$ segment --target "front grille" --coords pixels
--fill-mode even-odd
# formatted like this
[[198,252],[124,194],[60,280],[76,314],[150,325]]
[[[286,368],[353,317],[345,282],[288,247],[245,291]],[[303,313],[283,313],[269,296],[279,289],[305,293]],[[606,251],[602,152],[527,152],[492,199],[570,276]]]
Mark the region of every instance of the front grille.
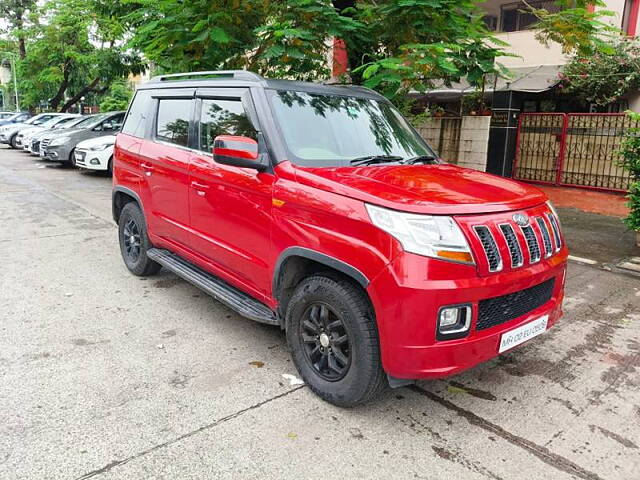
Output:
[[523,265],[523,254],[521,249],[516,235],[512,226],[508,224],[501,224],[500,227],[510,252],[511,262],[512,267],[519,267]]
[[555,243],[557,252],[562,246],[562,239],[560,234],[560,230],[559,226],[555,217],[552,213],[548,213],[547,216],[551,224],[554,236]]
[[495,272],[502,269],[502,262],[499,250],[493,237],[488,227],[484,226],[476,226],[474,228],[478,237],[482,244],[488,261],[490,271]]
[[476,330],[484,330],[520,317],[532,311],[548,302],[551,299],[555,282],[553,278],[542,283],[527,289],[509,294],[480,301],[478,307],[478,318]]
[[539,246],[538,241],[531,225],[526,225],[528,226],[521,227],[527,243],[529,254],[530,262],[535,263],[539,261],[541,257],[540,247]]
[[542,217],[537,217],[536,222],[541,232],[543,240],[545,252],[545,257],[548,257],[552,255],[553,251],[550,234],[546,223]]
[[40,141],[36,140],[33,140],[31,144],[31,151],[34,153],[38,153],[40,149]]
[[76,150],[75,154],[74,152],[76,164],[81,165],[85,165],[86,152]]
[[48,146],[51,141],[51,139],[50,138],[46,138],[41,141],[40,148],[43,150]]

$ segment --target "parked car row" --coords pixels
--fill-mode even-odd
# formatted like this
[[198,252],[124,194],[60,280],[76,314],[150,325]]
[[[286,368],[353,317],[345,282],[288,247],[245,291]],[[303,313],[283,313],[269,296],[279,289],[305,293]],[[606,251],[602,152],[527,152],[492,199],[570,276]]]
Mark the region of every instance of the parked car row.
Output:
[[15,149],[20,149],[42,159],[87,169],[111,172],[112,168],[113,146],[115,142],[115,135],[120,129],[126,112],[111,112],[102,114],[84,116],[64,113],[45,113],[26,118],[22,121],[10,122],[0,126],[0,143],[6,144]]

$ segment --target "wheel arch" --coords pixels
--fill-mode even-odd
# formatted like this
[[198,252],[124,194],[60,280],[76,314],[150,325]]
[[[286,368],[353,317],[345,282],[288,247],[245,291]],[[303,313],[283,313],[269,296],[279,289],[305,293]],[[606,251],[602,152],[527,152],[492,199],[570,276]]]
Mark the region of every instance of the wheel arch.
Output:
[[117,224],[119,220],[122,210],[126,204],[133,202],[137,204],[144,216],[144,211],[142,203],[139,196],[132,190],[121,186],[115,186],[112,192],[112,213],[114,221]]
[[310,275],[317,273],[330,271],[335,272],[341,277],[345,277],[352,281],[366,291],[370,281],[361,271],[349,264],[334,257],[303,247],[290,247],[283,251],[276,264],[273,277],[272,289],[274,297],[278,300],[280,317],[283,318],[288,303],[295,288],[300,281]]

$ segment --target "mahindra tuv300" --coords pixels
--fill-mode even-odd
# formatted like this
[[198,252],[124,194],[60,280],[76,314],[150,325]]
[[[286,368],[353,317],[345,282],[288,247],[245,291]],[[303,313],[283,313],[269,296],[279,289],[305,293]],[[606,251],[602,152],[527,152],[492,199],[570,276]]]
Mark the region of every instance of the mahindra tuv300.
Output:
[[385,97],[363,88],[270,80],[246,71],[170,75],[154,78],[137,91],[115,145],[113,208],[124,263],[134,275],[151,275],[165,267],[250,319],[283,327],[298,372],[311,389],[322,398],[337,405],[350,406],[370,400],[389,384],[395,388],[415,380],[451,376],[500,354],[546,331],[560,318],[567,257],[558,217],[540,190],[499,177],[443,163]]

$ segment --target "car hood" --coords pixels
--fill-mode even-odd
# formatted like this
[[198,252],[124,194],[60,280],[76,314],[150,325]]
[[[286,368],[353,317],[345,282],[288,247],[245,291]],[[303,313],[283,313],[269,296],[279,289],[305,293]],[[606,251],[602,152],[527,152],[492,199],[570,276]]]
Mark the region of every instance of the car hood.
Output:
[[100,145],[108,143],[115,144],[116,135],[104,135],[97,137],[88,139],[78,143],[77,148],[90,148],[96,145]]
[[547,198],[543,192],[532,186],[490,174],[449,164],[429,165],[392,165],[352,167],[318,168],[301,167],[289,164],[288,168],[294,170],[297,180],[301,183],[389,208],[409,212],[433,214],[475,214],[515,210],[531,207],[545,202]]

